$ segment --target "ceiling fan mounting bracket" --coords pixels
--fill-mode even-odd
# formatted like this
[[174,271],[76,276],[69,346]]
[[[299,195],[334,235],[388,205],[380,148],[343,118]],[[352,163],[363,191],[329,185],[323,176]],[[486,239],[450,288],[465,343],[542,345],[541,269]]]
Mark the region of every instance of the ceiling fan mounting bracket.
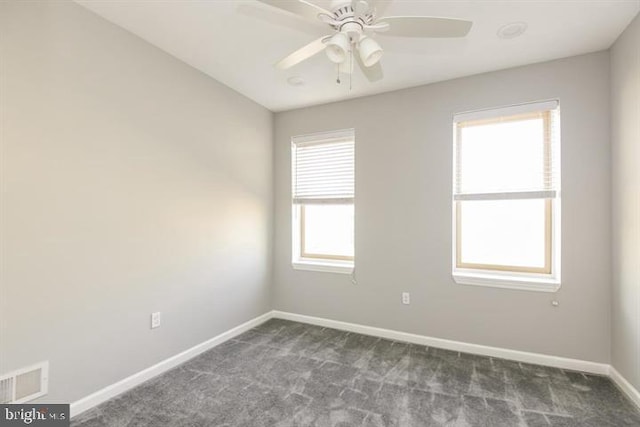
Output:
[[360,24],[363,27],[371,24],[374,20],[373,14],[369,12],[360,16],[356,16],[356,12],[350,3],[336,7],[332,10],[333,18],[335,24],[333,25],[335,29],[339,29],[340,24],[343,24],[352,22]]

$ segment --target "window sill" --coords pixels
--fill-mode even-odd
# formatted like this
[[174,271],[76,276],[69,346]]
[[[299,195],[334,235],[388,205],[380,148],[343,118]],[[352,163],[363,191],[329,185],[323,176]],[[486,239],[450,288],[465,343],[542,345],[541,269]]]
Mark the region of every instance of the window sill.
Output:
[[540,292],[547,292],[551,293],[559,290],[561,284],[558,280],[551,278],[543,278],[532,276],[521,276],[505,275],[455,272],[452,277],[457,284],[489,287],[516,290]]
[[344,274],[352,274],[354,267],[352,263],[327,262],[303,260],[300,260],[292,262],[292,267],[296,270],[304,270],[309,271],[324,272]]

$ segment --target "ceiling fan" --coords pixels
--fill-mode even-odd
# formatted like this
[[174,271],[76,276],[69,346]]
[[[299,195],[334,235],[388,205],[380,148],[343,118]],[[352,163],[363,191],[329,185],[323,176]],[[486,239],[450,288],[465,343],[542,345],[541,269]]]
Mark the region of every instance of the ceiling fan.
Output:
[[394,36],[436,38],[463,37],[467,35],[472,25],[472,21],[448,18],[421,16],[377,16],[380,9],[378,0],[332,0],[329,11],[306,0],[257,0],[263,3],[311,20],[319,20],[330,28],[331,33],[316,40],[295,51],[275,64],[276,68],[283,70],[290,68],[324,50],[330,61],[338,65],[339,71],[350,74],[353,70],[353,62],[351,58],[355,58],[363,72],[370,82],[380,80],[383,76],[380,60],[384,50],[372,36],[376,34]]

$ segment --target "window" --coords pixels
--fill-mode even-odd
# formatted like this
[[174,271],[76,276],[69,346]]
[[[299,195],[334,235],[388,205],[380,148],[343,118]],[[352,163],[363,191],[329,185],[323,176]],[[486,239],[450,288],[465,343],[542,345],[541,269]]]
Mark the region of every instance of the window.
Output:
[[323,271],[351,273],[354,265],[354,170],[355,139],[353,130],[300,136],[292,138],[292,167],[293,247],[292,260],[294,268]]
[[454,141],[453,232],[453,276],[457,283],[497,286],[531,290],[555,291],[560,285],[560,241],[559,106],[557,100],[461,114],[454,116]]

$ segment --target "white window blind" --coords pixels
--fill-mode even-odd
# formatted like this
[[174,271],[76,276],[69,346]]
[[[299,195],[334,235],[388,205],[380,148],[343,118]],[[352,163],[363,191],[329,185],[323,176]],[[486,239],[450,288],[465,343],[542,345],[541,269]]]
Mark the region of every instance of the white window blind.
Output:
[[335,132],[294,137],[292,141],[292,192],[294,204],[311,204],[328,203],[337,204],[354,202],[355,172],[354,157],[355,153],[354,134],[353,130]]
[[481,200],[528,199],[550,199],[558,196],[559,186],[559,105],[557,101],[548,101],[513,106],[497,109],[458,114],[454,116],[455,144],[454,201]]

